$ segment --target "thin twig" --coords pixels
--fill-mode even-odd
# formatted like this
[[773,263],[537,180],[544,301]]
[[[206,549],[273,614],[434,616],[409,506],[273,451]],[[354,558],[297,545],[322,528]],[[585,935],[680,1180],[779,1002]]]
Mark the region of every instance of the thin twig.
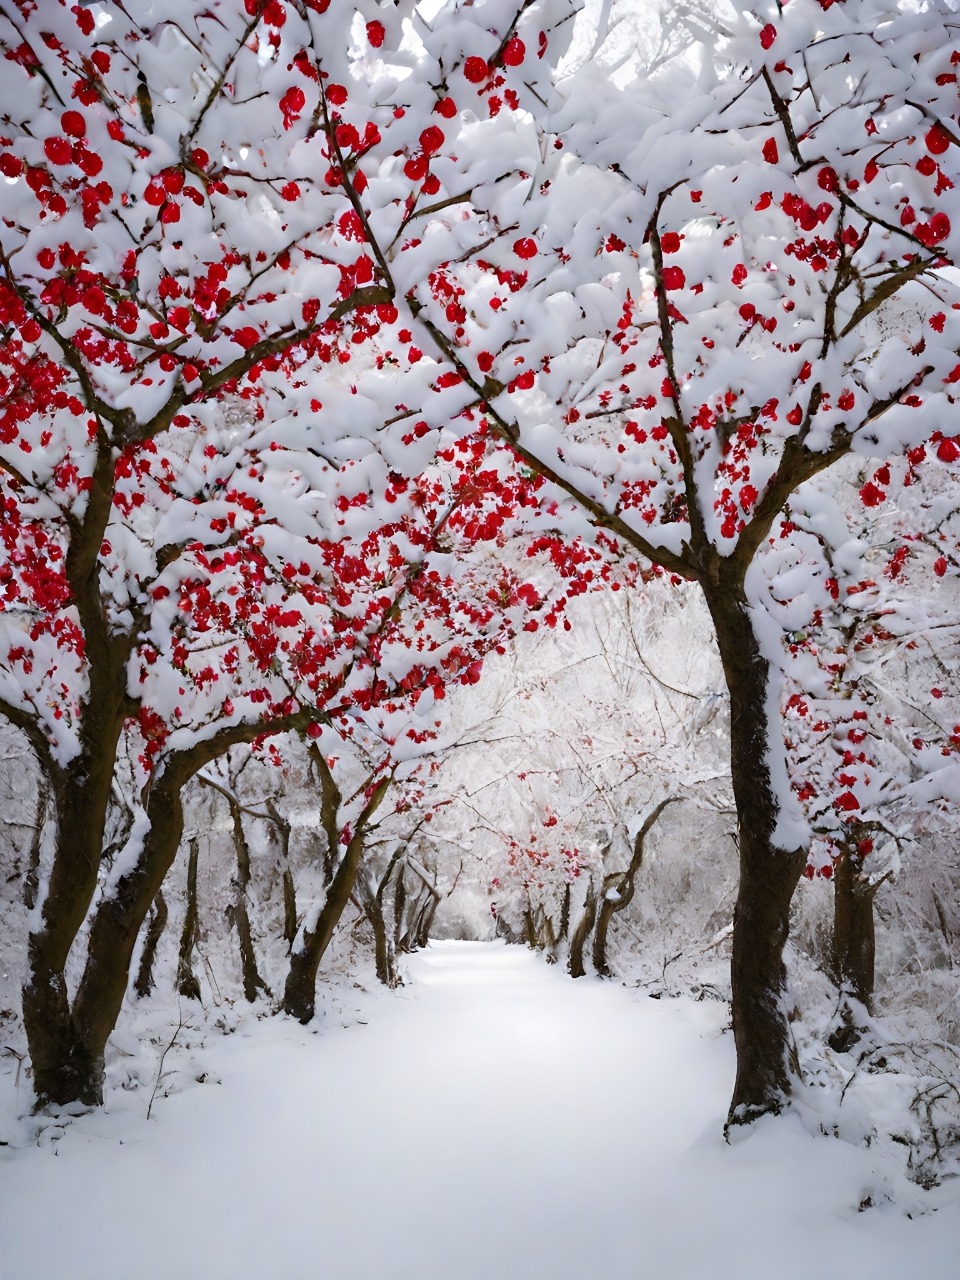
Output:
[[163,1072],[163,1067],[167,1054],[173,1046],[180,1032],[184,1028],[184,1023],[181,1006],[179,1013],[179,1022],[173,1036],[161,1056],[158,1069],[158,1073],[148,1106],[147,1117],[148,1121],[150,1118],[153,1104]]

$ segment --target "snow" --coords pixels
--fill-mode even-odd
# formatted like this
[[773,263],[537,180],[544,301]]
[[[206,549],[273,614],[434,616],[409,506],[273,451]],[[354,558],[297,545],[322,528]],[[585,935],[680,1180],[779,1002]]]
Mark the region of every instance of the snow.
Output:
[[[327,1280],[472,1280],[498,1274],[571,1280],[585,1276],[804,1280],[821,1272],[874,1279],[955,1277],[960,1211],[955,1190],[920,1191],[870,1150],[806,1133],[797,1114],[760,1123],[725,1145],[721,1129],[735,1066],[724,1002],[650,999],[643,991],[593,979],[573,981],[526,950],[501,943],[437,942],[406,962],[406,985],[394,994],[348,986],[329,989],[315,1030],[278,1018],[241,1020],[234,1035],[210,1037],[198,1055],[208,1083],[166,1096],[158,1089],[150,1122],[145,1117],[152,1087],[108,1093],[105,1111],[36,1134],[35,1121],[6,1122],[11,1145],[0,1148],[0,1277],[4,1280],[125,1280],[187,1275],[212,1280],[321,1275]],[[0,1077],[0,1117],[13,1113],[13,1072]]]

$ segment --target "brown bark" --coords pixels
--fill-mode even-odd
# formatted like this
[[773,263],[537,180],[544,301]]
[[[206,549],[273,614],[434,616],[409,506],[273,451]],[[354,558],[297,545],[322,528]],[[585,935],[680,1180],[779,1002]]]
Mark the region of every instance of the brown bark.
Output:
[[596,920],[597,908],[597,894],[595,884],[591,881],[588,887],[583,913],[574,930],[570,943],[569,972],[574,979],[586,975],[583,959],[584,947]]
[[730,697],[731,771],[738,818],[740,865],[739,891],[734,913],[731,971],[733,1029],[737,1051],[737,1075],[728,1118],[730,1124],[748,1123],[764,1113],[779,1113],[790,1091],[788,1063],[788,1026],[782,1003],[785,980],[783,950],[788,936],[789,906],[805,862],[805,850],[781,850],[772,842],[779,811],[769,774],[766,697],[770,671],[753,631],[739,567],[715,554],[703,586],[714,624]]
[[45,823],[47,819],[47,809],[49,801],[49,791],[45,781],[42,777],[39,783],[35,818],[23,888],[23,904],[29,910],[33,910],[36,904],[38,890],[42,840]]
[[109,735],[100,756],[93,745],[65,769],[56,771],[51,779],[57,820],[56,849],[47,892],[42,902],[40,925],[28,938],[28,976],[22,992],[23,1017],[34,1073],[34,1086],[38,1106],[79,1101],[89,1106],[99,1102],[99,1084],[92,1088],[89,1081],[100,1074],[100,1065],[91,1060],[71,1014],[64,971],[68,953],[86,917],[96,886],[117,741],[122,721],[118,720],[115,734]]
[[283,935],[289,949],[295,940],[297,929],[297,910],[295,886],[289,863],[289,847],[291,831],[291,823],[279,813],[273,800],[267,798],[265,805],[271,821],[278,832],[281,848],[281,866],[284,912],[284,926]]
[[157,949],[168,919],[168,909],[161,890],[158,890],[153,906],[153,912],[145,937],[137,977],[133,986],[138,998],[145,998],[152,992],[154,985],[153,966]]
[[232,882],[236,888],[234,902],[227,907],[226,916],[236,930],[240,955],[242,983],[245,997],[252,1004],[260,991],[271,994],[259,973],[251,924],[249,916],[247,892],[251,877],[250,855],[242,820],[244,809],[236,795],[210,778],[201,776],[201,784],[212,788],[224,796],[230,809],[237,866],[237,873]]
[[189,842],[189,848],[186,893],[186,909],[179,947],[177,979],[177,988],[180,996],[201,1001],[201,988],[192,966],[192,958],[198,932],[198,909],[197,886],[199,840],[195,835]]
[[388,933],[383,908],[384,895],[393,872],[403,853],[402,845],[393,854],[376,889],[366,877],[360,877],[360,891],[361,905],[374,932],[376,973],[379,981],[390,988],[397,986],[397,976],[393,943]]
[[405,952],[409,950],[407,944],[408,932],[405,928],[406,894],[404,867],[401,866],[398,876],[394,899],[394,942],[396,951]]
[[605,876],[602,895],[593,943],[593,963],[598,976],[611,977],[606,954],[608,930],[613,915],[625,909],[631,902],[635,894],[636,878],[642,866],[645,838],[664,810],[669,804],[677,802],[680,797],[670,797],[661,802],[645,819],[635,838],[631,860],[626,870]]
[[834,865],[834,902],[835,908],[833,950],[834,977],[839,986],[870,1010],[875,984],[875,935],[874,902],[877,893],[887,876],[872,884],[864,868],[864,860],[854,848],[841,845],[842,856]]
[[353,892],[362,856],[366,827],[388,788],[390,780],[385,777],[376,785],[359,817],[344,854],[335,872],[315,925],[304,929],[292,953],[283,1002],[284,1010],[306,1025],[313,1018],[315,1010],[316,976],[322,958]]
[[244,832],[240,807],[235,798],[229,797],[233,822],[234,840],[237,861],[236,892],[235,900],[227,912],[236,929],[241,959],[241,967],[244,995],[248,1002],[254,1002],[260,990],[269,993],[266,984],[259,973],[248,907],[248,889],[251,877],[251,870],[249,848]]
[[[139,857],[101,901],[94,916],[88,941],[87,960],[70,1019],[72,1042],[79,1048],[71,1061],[73,1090],[63,1101],[81,1100],[98,1105],[102,1100],[103,1056],[106,1042],[115,1025],[126,991],[131,957],[139,930],[176,856],[183,831],[182,788],[197,771],[238,742],[247,741],[265,732],[264,724],[232,726],[184,751],[173,753],[157,766],[146,796],[146,810],[149,823]],[[271,722],[265,731],[275,733],[300,727],[303,714]]]

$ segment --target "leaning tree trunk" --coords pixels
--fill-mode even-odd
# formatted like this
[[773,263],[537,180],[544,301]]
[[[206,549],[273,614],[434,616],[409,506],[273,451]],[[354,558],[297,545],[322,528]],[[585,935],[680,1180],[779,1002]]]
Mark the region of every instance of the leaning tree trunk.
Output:
[[737,1075],[727,1123],[748,1123],[764,1113],[779,1113],[791,1088],[788,1064],[789,1032],[782,999],[785,985],[783,953],[788,934],[790,903],[806,860],[804,849],[784,850],[773,842],[779,811],[771,780],[768,759],[767,691],[770,677],[769,664],[760,651],[743,589],[734,567],[725,572],[726,561],[717,556],[712,579],[702,583],[713,621],[730,697],[731,772],[739,832],[740,875],[738,896],[734,911],[731,970],[733,1028],[737,1053]]
[[334,874],[325,899],[314,924],[306,923],[292,951],[283,1004],[284,1011],[306,1024],[312,1020],[315,1011],[316,977],[320,962],[331,941],[337,925],[353,893],[363,852],[366,828],[370,818],[382,799],[389,785],[389,779],[381,779],[372,792],[356,824],[343,856]]
[[[198,770],[237,743],[251,739],[263,726],[236,725],[226,728],[213,737],[166,758],[151,780],[146,800],[147,826],[138,858],[104,894],[94,916],[89,937],[86,963],[73,1008],[72,1021],[88,1070],[90,1102],[102,1103],[103,1056],[107,1040],[116,1023],[126,990],[132,953],[142,924],[176,856],[182,836],[184,821],[181,795],[184,785]],[[270,723],[272,733],[299,726],[296,716]]]
[[604,878],[602,898],[599,909],[593,946],[593,962],[597,974],[604,977],[611,977],[607,959],[607,939],[609,927],[614,915],[629,906],[635,894],[636,878],[642,865],[645,838],[663,811],[669,804],[677,802],[681,797],[670,797],[661,802],[645,819],[635,838],[631,860],[626,870],[609,874]]
[[570,942],[569,973],[574,978],[585,976],[586,972],[583,961],[583,953],[585,945],[596,920],[597,908],[597,894],[595,884],[591,881],[588,887],[583,913],[575,928]]
[[102,1104],[103,1057],[107,1039],[115,1026],[126,990],[131,957],[141,925],[177,853],[183,829],[183,813],[180,792],[185,779],[175,765],[168,764],[151,786],[147,804],[148,827],[137,862],[105,893],[95,915],[88,943],[87,961],[74,1004],[74,1022],[82,1039],[86,1057],[91,1066],[91,1082],[95,1087],[90,1102]]

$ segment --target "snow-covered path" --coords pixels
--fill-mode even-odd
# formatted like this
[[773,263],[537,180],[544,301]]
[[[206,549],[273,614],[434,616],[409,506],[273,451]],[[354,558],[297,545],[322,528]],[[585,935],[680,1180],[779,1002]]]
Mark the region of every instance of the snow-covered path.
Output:
[[[655,1000],[612,983],[570,980],[523,949],[480,943],[439,943],[410,961],[408,984],[395,996],[359,993],[315,1035],[285,1021],[254,1022],[203,1050],[204,1063],[223,1081],[159,1099],[148,1124],[143,1092],[111,1097],[108,1113],[79,1118],[54,1148],[0,1149],[0,1277],[4,1280],[311,1280],[485,1280],[492,1276],[530,1280],[648,1280],[808,1280],[828,1273],[873,1280],[954,1280],[960,1264],[960,1215],[955,1202],[914,1220],[881,1198],[890,1177],[864,1150],[808,1136],[795,1119],[764,1123],[730,1147],[719,1136],[733,1069],[731,1036],[723,1033],[724,1005]],[[857,1212],[867,1194],[880,1206]]]

